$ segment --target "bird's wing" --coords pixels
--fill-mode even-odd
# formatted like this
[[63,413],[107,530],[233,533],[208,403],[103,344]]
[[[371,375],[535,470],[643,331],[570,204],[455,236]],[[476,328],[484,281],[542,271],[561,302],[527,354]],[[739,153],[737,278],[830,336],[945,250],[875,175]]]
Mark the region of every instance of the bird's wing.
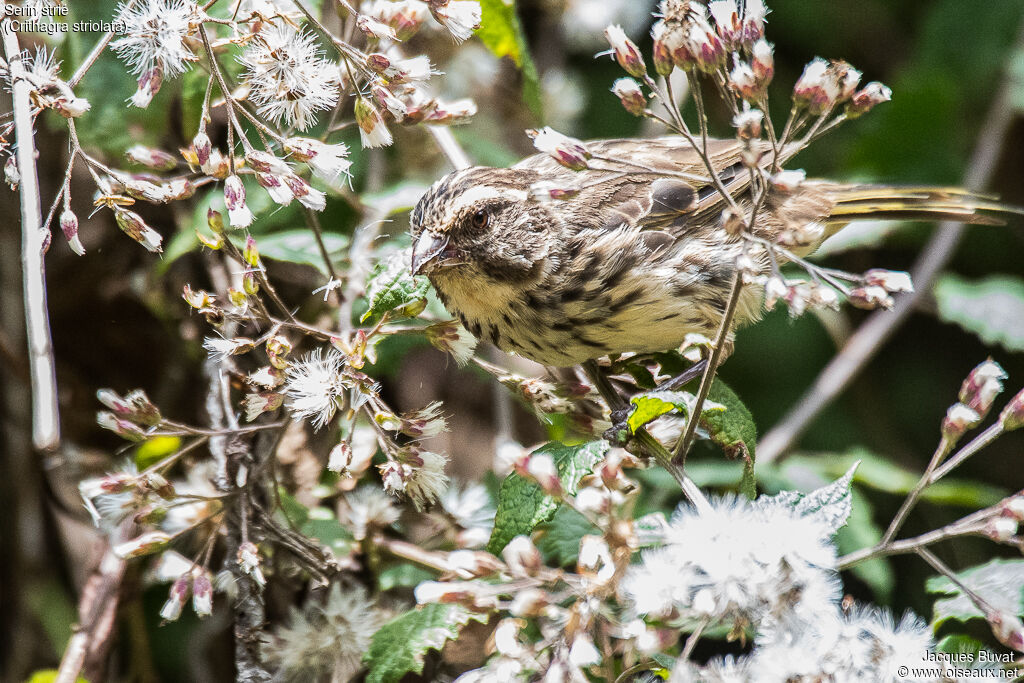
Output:
[[[589,170],[574,172],[559,165],[547,155],[536,155],[523,160],[516,167],[537,170],[543,178],[563,183],[581,192],[577,204],[595,208],[580,216],[582,227],[611,229],[625,224],[649,230],[667,230],[677,235],[695,215],[720,210],[724,201],[699,154],[683,136],[672,136],[649,139],[617,139],[588,141],[584,144],[592,156]],[[736,140],[712,140],[708,142],[707,154],[721,184],[733,195],[749,185],[749,174],[744,172],[740,159],[742,147]]]

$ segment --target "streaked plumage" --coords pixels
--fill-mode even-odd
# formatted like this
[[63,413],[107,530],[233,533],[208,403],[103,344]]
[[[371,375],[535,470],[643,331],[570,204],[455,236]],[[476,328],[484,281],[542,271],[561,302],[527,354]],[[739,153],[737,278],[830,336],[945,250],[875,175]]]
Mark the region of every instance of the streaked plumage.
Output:
[[[528,157],[508,170],[477,167],[451,173],[429,189],[412,213],[413,271],[426,272],[445,306],[476,336],[503,349],[549,365],[566,366],[613,353],[662,351],[678,346],[690,332],[713,336],[724,310],[743,241],[720,227],[724,200],[711,183],[703,164],[684,138],[668,137],[646,140],[611,140],[587,142],[591,169],[574,173],[543,154]],[[989,208],[982,199],[958,190],[852,185],[807,180],[791,195],[773,189],[756,220],[754,234],[774,241],[783,230],[799,230],[806,244],[799,253],[811,252],[827,236],[852,219],[896,216],[954,217],[973,222],[988,222],[976,209]],[[708,151],[721,181],[748,212],[750,172],[739,162],[742,148],[739,142],[712,140]],[[758,317],[762,291],[749,285],[742,291],[735,320],[739,323]],[[541,182],[579,192],[569,199],[540,201],[532,197],[530,188]],[[767,254],[755,245],[747,254],[767,271]],[[770,152],[765,145],[760,164],[770,164]]]

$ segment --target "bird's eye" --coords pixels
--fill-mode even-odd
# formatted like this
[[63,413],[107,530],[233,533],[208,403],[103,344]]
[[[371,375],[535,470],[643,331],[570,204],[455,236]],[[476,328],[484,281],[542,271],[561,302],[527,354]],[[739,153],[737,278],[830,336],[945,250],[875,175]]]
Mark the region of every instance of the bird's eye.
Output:
[[489,221],[489,213],[483,209],[479,209],[473,213],[471,220],[473,227],[481,229],[487,226]]

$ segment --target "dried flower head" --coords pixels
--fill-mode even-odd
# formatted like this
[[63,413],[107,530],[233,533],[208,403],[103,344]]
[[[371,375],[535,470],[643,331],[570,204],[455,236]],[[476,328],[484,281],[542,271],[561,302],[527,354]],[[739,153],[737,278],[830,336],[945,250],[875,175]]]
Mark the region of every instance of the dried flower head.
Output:
[[316,349],[301,360],[293,363],[288,369],[284,392],[287,398],[287,405],[294,413],[296,417],[310,419],[315,429],[321,429],[331,420],[339,407],[348,388],[342,374],[344,359],[341,353],[334,349],[330,349],[325,353],[320,349]]
[[161,76],[174,77],[184,72],[188,67],[188,63],[198,59],[185,42],[186,38],[194,32],[203,18],[203,14],[192,0],[142,0],[141,2],[121,4],[119,18],[124,24],[123,36],[111,42],[111,47],[136,76],[142,76],[157,69]]
[[245,77],[250,89],[249,98],[256,106],[261,115],[279,124],[283,122],[302,130],[315,124],[315,113],[334,107],[339,97],[338,69],[326,60],[312,35],[282,24],[272,26],[257,35],[239,61],[246,67]]

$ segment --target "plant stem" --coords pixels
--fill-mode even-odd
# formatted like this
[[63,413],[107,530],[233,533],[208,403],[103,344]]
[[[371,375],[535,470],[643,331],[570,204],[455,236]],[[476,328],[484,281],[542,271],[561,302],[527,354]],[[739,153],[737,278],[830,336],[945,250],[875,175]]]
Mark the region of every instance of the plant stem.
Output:
[[58,448],[60,441],[59,410],[57,400],[56,376],[47,304],[44,242],[48,236],[41,228],[41,204],[35,158],[36,152],[31,110],[31,86],[25,75],[23,57],[16,33],[9,24],[3,30],[3,44],[12,83],[12,96],[17,147],[16,157],[20,181],[21,230],[22,234],[21,256],[29,363],[32,391],[32,440],[34,448],[40,451],[52,451]]

